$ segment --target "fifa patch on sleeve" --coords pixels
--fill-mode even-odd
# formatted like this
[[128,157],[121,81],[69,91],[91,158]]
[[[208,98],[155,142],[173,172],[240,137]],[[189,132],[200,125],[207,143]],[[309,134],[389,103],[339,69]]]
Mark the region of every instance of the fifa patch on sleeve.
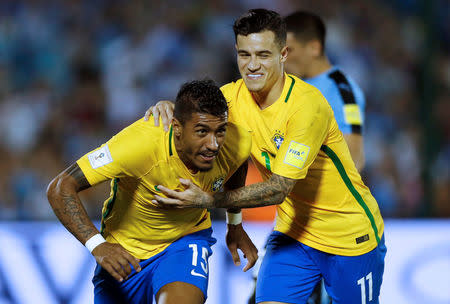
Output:
[[88,154],[88,158],[91,165],[93,169],[99,168],[112,162],[113,160],[108,147],[109,146],[105,145],[104,146],[97,150]]
[[300,169],[302,169],[307,159],[310,149],[310,147],[300,143],[293,141],[291,141],[288,149],[285,156],[284,163],[296,167]]
[[362,123],[362,118],[359,107],[357,104],[348,104],[344,105],[344,115],[346,123],[352,125],[361,125]]

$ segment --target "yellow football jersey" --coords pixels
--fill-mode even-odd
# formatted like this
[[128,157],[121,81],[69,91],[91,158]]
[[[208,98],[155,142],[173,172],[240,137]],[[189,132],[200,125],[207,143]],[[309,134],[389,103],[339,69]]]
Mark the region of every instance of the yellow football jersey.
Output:
[[191,173],[177,155],[171,130],[165,133],[162,127],[155,127],[153,122],[145,122],[141,119],[123,130],[112,138],[105,144],[80,158],[77,163],[92,186],[107,180],[111,180],[111,194],[104,204],[100,231],[107,241],[120,244],[133,255],[140,259],[146,259],[162,251],[173,242],[182,236],[211,227],[209,212],[205,209],[194,208],[184,209],[158,209],[151,202],[155,194],[161,194],[155,186],[163,185],[171,189],[184,190],[178,178],[190,179],[205,191],[212,193],[218,191],[227,180],[250,155],[251,135],[245,130],[229,122],[224,144],[214,162],[212,169],[206,172]]
[[362,180],[353,162],[345,140],[336,122],[331,107],[319,91],[314,87],[291,75],[285,74],[285,84],[281,95],[277,101],[265,109],[261,110],[246,87],[242,79],[226,85],[221,88],[229,104],[229,120],[251,131],[253,142],[250,155],[265,180],[273,173],[298,180],[293,190],[282,204],[278,205],[275,229],[309,246],[328,253],[350,256],[363,254],[375,248],[383,233],[383,221],[376,201]]

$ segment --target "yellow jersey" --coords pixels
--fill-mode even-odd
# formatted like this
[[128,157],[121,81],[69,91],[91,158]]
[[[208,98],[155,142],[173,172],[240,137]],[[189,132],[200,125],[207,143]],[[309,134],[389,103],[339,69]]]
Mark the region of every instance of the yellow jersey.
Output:
[[205,209],[196,208],[182,209],[157,209],[151,202],[155,194],[162,195],[155,186],[163,185],[171,189],[184,190],[178,178],[189,179],[205,191],[212,193],[218,191],[227,180],[249,156],[251,145],[251,135],[245,130],[231,123],[228,124],[225,141],[215,160],[211,170],[194,174],[189,171],[179,157],[175,148],[172,131],[164,132],[162,127],[155,127],[153,122],[146,122],[142,119],[122,130],[105,144],[80,158],[77,163],[92,186],[107,180],[111,180],[111,196],[105,201],[102,212],[101,232],[108,242],[121,244],[126,250],[139,259],[147,259],[162,251],[173,242],[183,236],[211,227],[209,212]]
[[278,100],[267,108],[261,110],[242,80],[224,85],[221,89],[229,104],[229,120],[252,132],[252,140],[251,157],[264,178],[267,179],[274,173],[281,176],[298,180],[292,191],[277,209],[275,229],[311,247],[328,253],[349,256],[361,255],[375,248],[382,237],[384,226],[377,202],[363,182],[355,166],[344,138],[337,124],[330,106],[319,90],[294,76],[285,74],[285,81],[282,93]]

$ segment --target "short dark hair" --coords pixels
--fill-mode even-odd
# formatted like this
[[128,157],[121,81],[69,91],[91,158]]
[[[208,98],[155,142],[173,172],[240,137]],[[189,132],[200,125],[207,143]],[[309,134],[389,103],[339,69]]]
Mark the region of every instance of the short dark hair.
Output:
[[313,13],[305,11],[297,11],[289,15],[284,18],[287,28],[287,32],[292,32],[297,40],[304,42],[308,42],[315,39],[319,40],[322,46],[322,53],[325,47],[326,28],[324,23],[321,18],[317,15]]
[[286,42],[286,25],[282,17],[276,12],[271,10],[263,9],[252,9],[240,17],[236,20],[233,26],[236,41],[237,43],[237,36],[240,35],[246,36],[253,33],[259,33],[265,31],[272,31],[275,35],[275,42],[279,45],[280,49],[285,46]]
[[174,112],[174,117],[183,125],[191,118],[193,113],[206,113],[215,116],[221,116],[226,114],[228,110],[227,102],[219,87],[215,84],[213,80],[206,79],[204,80],[197,80],[185,83],[181,87],[176,98]]

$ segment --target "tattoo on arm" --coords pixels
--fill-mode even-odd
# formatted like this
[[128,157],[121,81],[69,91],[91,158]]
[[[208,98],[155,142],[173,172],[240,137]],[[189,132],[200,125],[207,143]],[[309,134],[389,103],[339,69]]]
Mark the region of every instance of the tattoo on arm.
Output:
[[98,229],[94,226],[80,200],[78,192],[90,187],[90,185],[78,165],[75,163],[63,172],[50,183],[47,192],[48,199],[52,207],[55,214],[61,222],[78,240],[84,244],[91,236],[98,233]]
[[283,202],[287,195],[290,193],[297,181],[297,180],[288,178],[273,174],[270,179],[264,182],[254,184],[231,191],[227,191],[220,193],[214,194],[214,201],[215,207],[224,208],[236,207],[239,208],[248,208],[279,204]]
[[77,183],[78,186],[77,191],[79,192],[91,187],[84,174],[77,163],[75,163],[65,170],[65,174],[66,173],[74,178]]

